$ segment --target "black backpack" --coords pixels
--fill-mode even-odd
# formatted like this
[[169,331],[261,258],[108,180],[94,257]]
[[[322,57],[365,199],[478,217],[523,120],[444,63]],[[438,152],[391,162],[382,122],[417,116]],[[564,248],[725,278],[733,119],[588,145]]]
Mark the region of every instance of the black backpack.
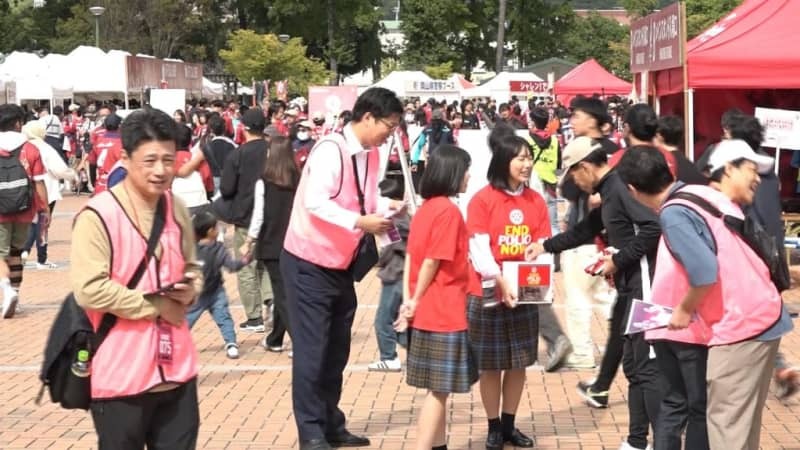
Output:
[[692,193],[679,191],[668,197],[672,199],[682,199],[696,204],[715,217],[722,218],[727,228],[734,232],[738,236],[759,256],[769,269],[771,279],[779,293],[790,288],[791,282],[788,266],[785,256],[776,243],[774,238],[757,222],[747,215],[744,220],[724,214],[708,201]]
[[20,160],[20,154],[22,146],[10,152],[4,154],[0,152],[0,214],[5,215],[14,214],[28,210],[32,207],[33,193],[33,185],[32,181]]
[[[59,403],[64,409],[81,409],[88,410],[91,402],[91,377],[80,377],[72,373],[72,365],[79,350],[88,350],[91,358],[95,353],[115,324],[118,317],[110,313],[104,314],[96,333],[83,308],[77,304],[74,294],[70,293],[65,299],[51,327],[44,351],[44,359],[39,377],[42,385],[35,402],[40,405],[45,388],[49,388],[50,396],[53,403]],[[165,203],[163,197],[158,204],[151,233],[148,240],[146,253],[127,285],[128,289],[134,289],[144,274],[154,253],[165,224]]]

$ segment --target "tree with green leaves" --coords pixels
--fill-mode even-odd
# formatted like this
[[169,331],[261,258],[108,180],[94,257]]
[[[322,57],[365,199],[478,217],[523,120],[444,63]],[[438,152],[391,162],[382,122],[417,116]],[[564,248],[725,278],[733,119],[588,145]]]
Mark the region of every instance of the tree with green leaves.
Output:
[[704,0],[700,1],[691,1],[686,3],[687,15],[687,32],[690,39],[698,35],[721,19],[740,4],[743,0]]
[[308,86],[327,83],[330,75],[323,62],[306,56],[306,47],[302,42],[302,38],[291,38],[284,44],[275,34],[258,34],[250,30],[237,30],[231,34],[227,44],[228,48],[220,51],[220,56],[223,61],[226,71],[236,76],[243,84],[248,85],[254,80],[262,80],[267,79],[276,80],[289,79],[289,92],[305,95],[308,90]]
[[628,26],[620,24],[614,20],[605,18],[594,12],[583,18],[577,18],[565,37],[566,54],[567,58],[579,63],[591,58],[595,59],[608,70],[620,78],[631,79],[630,70],[629,42],[630,31]]
[[405,48],[401,56],[404,68],[411,70],[419,70],[429,65],[433,66],[450,62],[457,71],[463,70],[465,66],[465,54],[458,49],[465,47],[465,41],[476,33],[469,33],[475,25],[472,21],[473,16],[468,8],[468,4],[459,0],[405,0],[403,4],[401,29],[405,36]]

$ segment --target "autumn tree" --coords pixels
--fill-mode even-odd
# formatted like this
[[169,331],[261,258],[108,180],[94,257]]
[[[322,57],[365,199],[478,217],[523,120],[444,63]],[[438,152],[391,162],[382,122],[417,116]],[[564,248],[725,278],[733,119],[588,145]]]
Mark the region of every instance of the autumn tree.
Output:
[[310,85],[325,84],[331,75],[323,62],[306,56],[306,48],[301,38],[291,38],[284,44],[275,34],[258,34],[251,30],[237,30],[231,34],[228,40],[228,49],[220,50],[220,56],[223,61],[226,70],[237,77],[244,84],[249,85],[252,80],[262,80],[266,79],[277,80],[290,79],[289,91],[305,95]]

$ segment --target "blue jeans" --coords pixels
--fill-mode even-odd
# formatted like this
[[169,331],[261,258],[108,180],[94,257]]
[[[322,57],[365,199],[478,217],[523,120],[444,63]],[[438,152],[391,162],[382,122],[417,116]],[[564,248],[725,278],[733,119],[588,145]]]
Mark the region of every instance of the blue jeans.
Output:
[[236,344],[236,338],[233,320],[229,312],[228,299],[224,287],[220,287],[216,292],[208,294],[202,294],[187,312],[187,319],[190,330],[204,311],[209,311],[220,330],[223,338],[226,344]]
[[377,310],[374,324],[381,360],[392,360],[397,357],[396,346],[399,342],[405,348],[407,340],[405,333],[397,333],[392,326],[398,315],[399,308],[402,302],[402,282],[399,281],[394,283],[382,283],[379,305]]
[[560,233],[558,221],[558,210],[557,197],[551,196],[549,192],[545,188],[544,197],[546,203],[549,215],[551,230],[552,235],[554,236]]

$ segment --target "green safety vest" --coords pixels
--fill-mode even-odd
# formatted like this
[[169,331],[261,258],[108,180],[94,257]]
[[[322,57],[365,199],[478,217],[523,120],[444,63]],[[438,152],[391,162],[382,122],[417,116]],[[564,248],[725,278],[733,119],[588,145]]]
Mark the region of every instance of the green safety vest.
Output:
[[533,158],[535,162],[534,169],[542,182],[549,184],[556,184],[558,179],[556,174],[558,161],[558,141],[556,136],[551,136],[550,146],[540,150],[533,139],[528,139],[534,150]]

